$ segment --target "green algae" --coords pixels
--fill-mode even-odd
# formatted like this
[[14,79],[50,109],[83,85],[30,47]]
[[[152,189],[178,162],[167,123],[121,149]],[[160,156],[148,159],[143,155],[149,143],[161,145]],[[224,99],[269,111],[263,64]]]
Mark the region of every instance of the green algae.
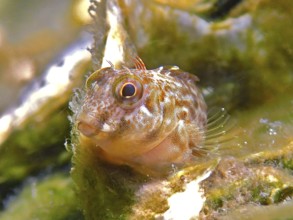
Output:
[[13,134],[6,142],[1,145],[0,152],[0,200],[2,201],[0,205],[0,210],[3,210],[3,202],[13,191],[13,189],[19,187],[27,177],[39,174],[51,170],[57,170],[67,165],[70,160],[70,154],[64,150],[64,138],[66,137],[69,130],[69,124],[66,118],[66,111],[64,111],[54,115],[44,123],[37,124],[33,123],[29,124],[24,130],[16,131]]
[[279,150],[271,152],[272,151],[266,152],[261,152],[250,158],[246,160],[247,165],[248,164],[259,164],[263,166],[271,166],[290,171],[293,171],[293,167],[292,165],[293,161],[293,157],[292,142],[290,146],[290,144],[282,149],[280,153],[280,150]]
[[73,189],[73,184],[68,174],[58,172],[56,173],[41,179],[33,179],[35,178],[28,179],[24,185],[23,189],[21,189],[17,196],[13,196],[10,200],[6,206],[5,212],[0,212],[0,218],[4,220],[13,219],[56,219],[83,219],[81,212],[77,208],[76,200],[76,196]]
[[35,123],[28,124],[27,127],[20,131],[16,131],[0,148],[0,184],[9,181],[19,181],[31,174],[36,173],[49,166],[52,168],[64,165],[70,160],[69,154],[64,151],[64,140],[69,130],[69,123],[66,118],[66,111],[64,111],[54,115],[44,123],[35,124]]
[[[293,180],[291,175],[292,169],[288,172],[281,164],[285,155],[289,160],[293,161],[292,150],[292,144],[289,145],[277,151],[268,151],[261,154],[253,155],[249,156],[245,159],[243,164],[239,167],[238,163],[243,163],[243,162],[235,160],[233,165],[238,167],[236,171],[240,172],[231,177],[227,177],[225,173],[233,173],[233,170],[222,170],[218,168],[222,174],[203,181],[203,186],[205,189],[206,200],[205,205],[201,213],[206,216],[217,216],[226,215],[230,208],[236,209],[240,207],[245,207],[252,204],[266,206],[279,203],[284,202],[291,198],[293,194],[292,187]],[[275,161],[275,163],[263,164],[268,160]],[[208,187],[212,181],[212,187]]]
[[[263,104],[276,101],[275,97],[285,92],[289,93],[291,89],[292,78],[289,62],[283,62],[284,54],[269,44],[275,44],[269,36],[277,23],[270,24],[272,29],[263,29],[262,23],[266,18],[257,16],[261,5],[247,17],[252,23],[236,34],[237,38],[233,40],[233,31],[229,29],[229,25],[225,29],[225,20],[215,22],[212,28],[213,32],[207,35],[196,37],[192,37],[188,32],[184,32],[175,19],[170,20],[169,17],[176,18],[176,14],[171,12],[168,17],[156,12],[156,8],[146,4],[145,10],[152,13],[151,19],[147,21],[141,16],[142,23],[141,28],[145,29],[148,39],[144,46],[137,42],[139,54],[150,68],[168,64],[175,64],[188,71],[196,74],[200,77],[202,86],[212,88],[213,92],[207,95],[208,105],[219,105],[224,106],[233,111],[237,110],[240,115],[241,126],[255,131],[253,138],[249,139],[244,135],[236,140],[242,149],[247,147],[238,142],[251,141],[251,145],[244,150],[248,158],[252,152],[263,151],[262,158],[276,161],[272,164],[290,164],[292,160],[292,154],[287,155],[287,160],[283,160],[279,151],[270,157],[272,148],[281,148],[286,142],[275,144],[270,148],[264,149],[269,144],[265,141],[253,149],[258,143],[270,137],[267,131],[269,125],[251,123],[244,126],[245,122],[259,122],[262,116],[266,118],[262,111],[259,116],[255,115],[246,120],[246,115],[250,113],[242,111],[248,108],[255,114],[258,105],[263,112],[271,108]],[[130,190],[124,186],[120,192],[120,187],[106,180],[108,178],[114,178],[123,186],[123,178],[129,180],[129,175],[125,173],[120,177],[123,172],[117,167],[117,173],[112,176],[109,171],[101,171],[103,164],[95,163],[94,153],[89,153],[87,156],[77,150],[73,158],[74,166],[73,174],[81,200],[81,207],[84,211],[86,217],[90,219],[98,215],[104,218],[130,218],[134,219],[143,218],[152,219],[159,213],[166,211],[166,194],[158,189],[150,194],[146,194],[145,201],[140,195],[137,199],[134,193],[137,188],[135,187]],[[206,191],[205,195],[207,199],[203,209],[202,217],[224,215],[236,208],[252,203],[260,205],[269,205],[282,202],[291,195],[291,187],[288,173],[282,170],[285,166],[272,166],[268,163],[259,161],[248,163],[235,159],[235,164],[243,164],[239,167],[251,176],[238,175],[237,181],[230,176],[226,176],[227,182],[221,184],[212,181],[213,188]],[[119,208],[115,210],[109,200],[114,201],[118,198],[110,194],[103,184],[107,184],[114,194],[128,192],[130,197],[121,203],[117,204]],[[182,182],[176,178],[167,180],[175,191],[170,192],[169,196],[178,191],[183,190]],[[290,108],[291,96],[286,98],[282,105]],[[91,199],[102,211],[97,213],[92,206]],[[279,118],[280,110],[273,110],[268,112]],[[272,63],[268,54],[273,54],[276,59],[276,64]],[[132,38],[136,39],[136,30],[132,30]],[[277,181],[272,181],[265,176],[269,175]],[[151,180],[140,185],[147,187]],[[224,31],[225,35],[217,35],[218,31]],[[128,212],[132,205],[135,213]],[[94,192],[100,196],[91,196]],[[262,167],[267,164],[270,168]],[[77,143],[76,150],[80,147]],[[108,213],[103,212],[108,208]],[[285,121],[283,127],[287,126]],[[238,150],[232,147],[233,151]],[[237,21],[232,19],[232,23]],[[99,199],[100,204],[96,203]],[[282,65],[277,64],[279,61]]]
[[[196,24],[194,20],[194,27],[181,27],[177,20],[180,19],[178,13],[166,7],[165,10],[168,11],[168,16],[160,12],[164,9],[159,10],[147,4],[145,10],[153,14],[149,20],[144,20],[143,13],[140,19],[144,22],[142,25],[146,33],[148,40],[144,47],[139,47],[139,53],[146,62],[148,67],[151,68],[166,64],[177,65],[181,68],[199,76],[201,83],[204,87],[214,87],[214,94],[208,100],[212,105],[219,104],[232,108],[254,107],[259,104],[267,102],[274,97],[281,94],[292,92],[291,86],[293,81],[293,76],[291,71],[292,65],[290,61],[293,57],[292,50],[293,46],[291,40],[284,40],[292,38],[292,32],[290,26],[292,18],[292,14],[288,9],[292,8],[292,1],[284,1],[279,6],[273,1],[260,1],[257,7],[247,8],[239,14],[232,16],[227,15],[225,21],[214,21],[213,24],[206,24],[207,28],[211,28],[217,25],[221,27],[209,32],[208,34],[202,34],[195,28]],[[240,30],[233,30],[232,24],[237,22],[237,19],[241,19],[248,24]],[[245,5],[246,1],[243,1],[235,10]],[[132,30],[134,36],[138,30]],[[190,18],[195,15],[189,14]],[[182,10],[182,14],[187,12]],[[232,9],[231,14],[235,14]]]
[[134,194],[137,189],[148,178],[135,174],[129,167],[123,166],[117,166],[106,164],[98,159],[98,149],[93,149],[80,145],[78,140],[77,131],[73,130],[72,135],[72,139],[73,143],[68,143],[70,148],[73,153],[72,164],[73,162],[73,167],[71,174],[75,184],[75,190],[78,196],[78,206],[83,212],[86,219],[126,219],[135,201]]
[[[159,214],[163,213],[169,208],[165,206],[166,201],[172,195],[177,192],[184,192],[186,183],[194,180],[202,174],[203,170],[211,169],[211,174],[205,179],[200,184],[204,194],[205,201],[201,211],[198,216],[200,220],[205,218],[212,219],[224,219],[236,210],[254,210],[261,206],[270,207],[275,211],[276,205],[286,203],[292,196],[293,178],[289,171],[273,164],[264,166],[262,161],[269,158],[281,162],[283,157],[288,152],[292,152],[292,143],[287,146],[282,148],[277,151],[269,151],[263,152],[263,155],[249,155],[241,159],[230,157],[225,157],[221,159],[211,167],[211,163],[203,163],[186,168],[180,171],[172,177],[168,178],[166,182],[162,184],[144,184],[149,187],[145,192],[141,192],[137,202],[133,208],[133,212],[130,216],[131,219],[152,219]],[[287,157],[292,160],[292,153]],[[267,210],[272,210],[268,207]],[[187,201],[180,201],[183,203]]]
[[[145,28],[149,38],[143,48],[137,43],[139,53],[149,68],[167,64],[174,64],[199,76],[204,89],[213,89],[205,96],[210,106],[225,106],[230,112],[239,114],[239,123],[235,129],[247,131],[232,143],[228,155],[246,156],[236,160],[235,164],[244,163],[244,170],[249,170],[250,176],[238,176],[237,181],[229,181],[224,184],[213,182],[205,195],[207,199],[201,217],[210,216],[214,217],[223,216],[237,208],[249,207],[251,203],[273,208],[276,218],[287,208],[274,206],[292,198],[292,174],[293,162],[291,145],[284,147],[292,138],[292,115],[285,113],[292,109],[292,84],[293,80],[292,67],[292,24],[291,1],[275,2],[271,0],[259,1],[257,6],[248,0],[241,2],[238,6],[227,11],[221,20],[214,20],[213,33],[201,36],[193,36],[179,27],[174,14],[167,18],[159,13],[154,15],[150,21],[141,20],[145,23],[132,31],[133,39],[138,28]],[[151,180],[138,176],[126,167],[112,166],[99,161],[94,152],[79,148],[78,143],[73,134],[71,154],[74,151],[72,177],[75,184],[71,183],[66,175],[54,175],[37,182],[36,185],[42,198],[33,199],[31,195],[31,185],[26,185],[0,216],[7,219],[22,217],[26,219],[38,218],[45,219],[82,219],[81,211],[87,219],[127,219],[132,217],[133,207],[152,220],[156,214],[167,210],[166,193],[155,193],[143,200],[137,199],[136,193],[140,186],[146,186]],[[65,111],[61,110],[44,123],[39,125],[30,124],[21,131],[17,131],[1,148],[0,163],[0,182],[5,189],[9,184],[18,186],[29,175],[40,172],[49,167],[59,167],[69,162],[69,155],[62,147],[65,137],[68,137],[69,129]],[[248,13],[253,23],[245,28],[233,39],[233,32],[225,24],[225,19],[237,18]],[[180,176],[165,180],[169,182],[172,189],[169,194],[184,190],[182,178],[188,178],[187,173],[184,177]],[[275,137],[269,134],[270,123],[259,123],[262,118],[272,122],[281,121],[281,128]],[[189,173],[190,181],[198,175],[200,166]],[[290,94],[283,98],[282,102],[277,101],[285,93]],[[94,57],[97,66],[102,61]],[[265,175],[271,175],[275,181],[268,179]],[[211,11],[202,16],[209,15],[212,20]],[[149,213],[143,213],[145,210],[153,210]],[[222,30],[225,35],[217,35]],[[291,215],[287,210],[287,216]]]

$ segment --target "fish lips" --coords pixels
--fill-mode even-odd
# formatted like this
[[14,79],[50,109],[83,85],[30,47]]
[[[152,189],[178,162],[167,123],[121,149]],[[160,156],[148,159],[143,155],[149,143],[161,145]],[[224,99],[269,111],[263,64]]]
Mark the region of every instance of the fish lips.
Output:
[[95,136],[102,130],[100,129],[99,129],[95,126],[90,124],[83,121],[79,121],[77,124],[77,128],[84,136],[91,137]]

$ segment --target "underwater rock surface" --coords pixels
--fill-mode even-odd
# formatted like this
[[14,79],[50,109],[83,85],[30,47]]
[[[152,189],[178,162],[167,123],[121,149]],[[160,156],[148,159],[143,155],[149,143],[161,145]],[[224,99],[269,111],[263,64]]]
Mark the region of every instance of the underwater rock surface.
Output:
[[[28,86],[19,101],[12,99],[8,106],[17,106],[7,109],[0,118],[0,219],[22,218],[59,219],[204,219],[288,219],[293,217],[292,211],[293,125],[293,78],[292,69],[293,47],[292,14],[290,10],[293,3],[289,0],[278,2],[271,0],[250,1],[246,0],[223,4],[219,1],[183,1],[179,3],[171,0],[141,1],[105,1],[93,1],[90,12],[94,20],[91,29],[94,41],[91,51],[92,56],[90,65],[90,54],[82,42],[75,38],[58,40],[59,47],[42,62],[37,62],[32,77],[24,81]],[[70,135],[67,105],[72,96],[72,88],[81,88],[86,75],[108,64],[107,60],[119,65],[129,63],[136,54],[140,55],[149,68],[165,65],[175,65],[199,76],[202,89],[209,107],[225,107],[236,124],[227,133],[229,141],[220,142],[213,138],[214,154],[210,159],[175,172],[167,178],[153,178],[137,174],[128,167],[111,165],[97,160],[95,150],[79,148],[74,127],[71,140],[67,140],[67,153],[63,144]],[[21,47],[17,47],[12,43],[6,43],[2,33],[7,29],[4,23],[0,23],[0,63],[10,60],[29,59],[30,64],[40,53],[32,45],[20,40]],[[84,20],[72,12],[82,0],[68,4],[70,16],[63,12],[62,35],[76,36],[83,31]],[[70,48],[78,48],[84,52],[82,58],[70,62],[71,71],[65,70],[61,57],[70,56]],[[6,73],[18,67],[11,65],[0,67],[1,89],[5,92]],[[40,93],[39,99],[32,106],[31,95],[41,91],[47,86],[55,88],[56,93]],[[60,66],[60,76],[47,79],[48,70]],[[17,57],[14,50],[9,56],[11,48],[27,48],[31,48]],[[69,174],[70,158],[73,154],[72,182]],[[22,106],[29,106],[27,114],[18,114]],[[79,104],[71,101],[71,109],[78,112]],[[53,41],[46,41],[43,51],[50,47]],[[16,83],[12,85],[21,91],[23,84]],[[30,203],[42,205],[34,209]],[[59,2],[54,2],[46,4],[58,6]],[[2,6],[13,8],[9,3]],[[37,39],[43,39],[41,34]],[[86,40],[88,46],[91,41]]]
[[[174,177],[160,183],[151,184],[140,191],[139,201],[134,207],[134,214],[131,215],[131,219],[190,219],[194,218],[205,219],[220,219],[229,217],[229,213],[239,211],[239,214],[245,216],[249,210],[260,207],[260,205],[267,206],[274,204],[287,203],[292,198],[293,188],[292,176],[288,175],[292,170],[292,142],[286,147],[276,152],[266,152],[261,155],[252,155],[242,160],[231,157],[223,158],[209,166],[206,164],[202,164],[187,168],[179,172]],[[171,198],[177,194],[187,194],[178,199],[172,205]],[[293,217],[289,212],[281,214],[282,218],[287,217]],[[199,185],[193,190],[188,189],[192,183]],[[173,218],[169,213],[172,206],[177,207],[173,211]],[[188,217],[184,217],[191,207],[192,212]],[[275,161],[269,165],[269,162],[264,166],[263,161]],[[278,168],[273,164],[278,164],[285,169]],[[269,215],[264,215],[267,219],[271,219]],[[200,204],[201,208],[195,208]],[[283,164],[290,164],[289,167]],[[269,214],[270,209],[266,208]],[[201,195],[197,198],[197,194]]]

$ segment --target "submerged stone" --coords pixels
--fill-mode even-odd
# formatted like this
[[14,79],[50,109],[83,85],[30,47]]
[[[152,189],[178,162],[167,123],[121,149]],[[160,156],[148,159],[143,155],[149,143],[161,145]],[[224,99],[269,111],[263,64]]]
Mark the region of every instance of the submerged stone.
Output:
[[[70,155],[59,147],[69,135],[67,117],[64,110],[71,95],[72,87],[80,87],[82,79],[89,69],[89,53],[83,47],[84,57],[73,61],[67,70],[61,68],[66,62],[53,63],[48,69],[62,69],[62,76],[57,74],[46,78],[47,73],[37,80],[39,87],[30,86],[19,107],[28,106],[28,111],[18,111],[15,107],[0,118],[0,175],[2,211],[0,217],[6,219],[25,217],[72,219],[195,219],[292,219],[292,166],[292,82],[292,33],[292,1],[288,0],[277,2],[272,0],[262,1],[215,1],[119,1],[109,0],[107,1],[93,1],[89,11],[94,20],[93,29],[94,43],[91,50],[93,70],[112,65],[109,61],[118,66],[131,63],[138,52],[150,68],[162,65],[176,65],[199,76],[205,97],[210,107],[218,106],[227,108],[229,113],[240,115],[235,126],[231,129],[238,137],[227,143],[213,140],[215,156],[179,170],[175,169],[173,174],[164,178],[152,178],[137,173],[127,166],[111,165],[100,161],[95,150],[79,147],[74,126],[71,139],[67,141],[67,149],[73,157],[72,176],[74,183],[69,182],[69,176],[56,174],[60,169],[68,164]],[[52,168],[52,172],[45,178],[32,184],[24,184],[25,180],[30,176],[44,173]],[[72,110],[78,113],[80,106],[79,99],[74,97],[70,104]],[[40,210],[29,204],[43,205]],[[21,193],[13,193],[23,184]],[[50,93],[45,91],[46,85],[51,88]],[[225,152],[218,150],[223,146],[227,147]],[[83,96],[79,89],[74,94]],[[33,103],[31,97],[38,97]],[[34,195],[38,190],[40,197]]]

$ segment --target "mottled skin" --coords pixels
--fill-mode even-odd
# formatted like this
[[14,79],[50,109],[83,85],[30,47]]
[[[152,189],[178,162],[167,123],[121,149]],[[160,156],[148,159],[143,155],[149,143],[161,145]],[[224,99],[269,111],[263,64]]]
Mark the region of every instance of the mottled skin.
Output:
[[198,78],[175,67],[162,67],[152,70],[147,70],[139,57],[135,63],[136,69],[125,68],[115,70],[113,66],[101,69],[91,75],[86,84],[86,96],[81,110],[77,116],[76,126],[80,134],[79,139],[82,147],[96,147],[100,149],[100,158],[115,164],[125,164],[144,174],[155,175],[168,172],[175,165],[185,164],[192,161],[200,154],[207,120],[206,105],[202,96],[195,84]]

